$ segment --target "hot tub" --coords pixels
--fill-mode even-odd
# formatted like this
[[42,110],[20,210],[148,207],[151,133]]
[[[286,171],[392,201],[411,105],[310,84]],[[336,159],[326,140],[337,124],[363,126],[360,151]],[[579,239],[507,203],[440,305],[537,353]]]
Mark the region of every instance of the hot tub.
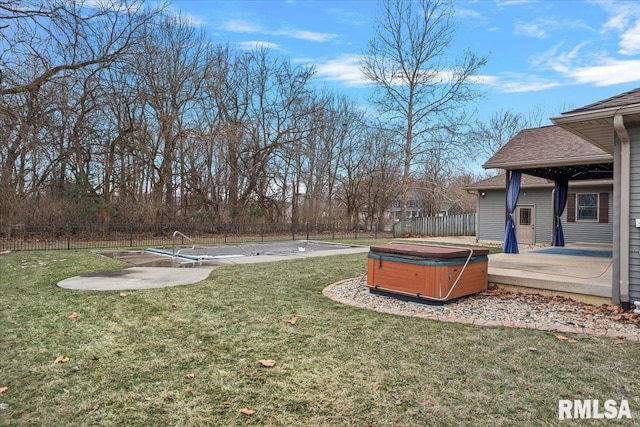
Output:
[[436,301],[447,301],[486,290],[488,270],[488,250],[483,248],[458,248],[430,245],[395,243],[371,246],[368,259],[367,286],[371,289]]

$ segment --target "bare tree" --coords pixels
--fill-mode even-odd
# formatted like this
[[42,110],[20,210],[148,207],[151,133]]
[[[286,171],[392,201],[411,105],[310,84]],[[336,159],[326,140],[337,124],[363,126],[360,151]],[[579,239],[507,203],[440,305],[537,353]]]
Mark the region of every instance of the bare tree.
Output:
[[[144,100],[149,111],[148,115],[155,135],[149,159],[153,164],[155,171],[155,178],[153,182],[153,197],[156,220],[160,222],[164,219],[173,220],[179,207],[176,202],[184,202],[185,187],[182,174],[175,172],[176,160],[180,160],[189,133],[192,129],[196,118],[192,110],[198,103],[199,98],[203,96],[203,84],[213,63],[208,56],[211,52],[202,32],[198,31],[181,18],[167,18],[158,26],[150,29],[145,38],[143,54],[138,59],[137,72],[145,78],[138,95]],[[181,171],[182,163],[178,162],[177,168]]]
[[361,69],[365,76],[375,84],[376,90],[372,99],[390,124],[395,125],[395,130],[403,135],[403,165],[401,215],[403,219],[407,208],[407,198],[415,152],[420,150],[426,142],[425,137],[430,130],[441,125],[441,114],[473,99],[476,95],[470,84],[471,77],[486,63],[486,59],[466,51],[457,62],[447,62],[455,31],[453,2],[448,0],[385,0],[382,5],[382,11],[375,24],[375,34],[361,63]]
[[529,126],[529,121],[519,113],[508,110],[501,110],[496,112],[485,122],[478,122],[471,131],[467,137],[468,141],[467,146],[469,154],[473,154],[475,158],[482,158],[486,160],[494,154],[501,148],[521,130]]
[[[0,95],[10,95],[27,92],[36,92],[40,87],[57,78],[66,76],[71,72],[90,67],[106,67],[130,53],[142,34],[142,28],[160,13],[160,9],[148,10],[143,7],[142,0],[112,0],[97,2],[62,0],[1,0],[0,5],[0,40],[2,47],[0,58],[2,73],[0,77]],[[24,73],[25,61],[33,67],[33,73]]]
[[[90,2],[63,0],[24,1],[0,0],[0,117],[4,129],[8,130],[0,149],[0,215],[6,216],[8,210],[15,210],[13,201],[39,191],[41,185],[51,181],[54,173],[61,186],[68,179],[85,179],[87,153],[80,148],[87,140],[87,116],[96,108],[97,78],[101,71],[126,58],[136,48],[144,26],[158,15],[159,9],[145,9],[141,1],[117,0]],[[69,103],[77,107],[74,125],[69,120]],[[67,165],[70,169],[76,176],[67,177]],[[25,159],[32,163],[30,170],[25,168]],[[29,175],[29,185],[19,185]],[[36,147],[38,151],[35,156],[30,155]]]
[[366,139],[368,143],[366,149],[369,154],[369,158],[366,164],[367,170],[365,174],[367,195],[366,209],[367,213],[367,219],[370,225],[375,225],[379,231],[384,229],[385,213],[396,199],[401,179],[401,151],[397,149],[398,145],[393,143],[394,133],[386,131],[379,126],[370,126]]

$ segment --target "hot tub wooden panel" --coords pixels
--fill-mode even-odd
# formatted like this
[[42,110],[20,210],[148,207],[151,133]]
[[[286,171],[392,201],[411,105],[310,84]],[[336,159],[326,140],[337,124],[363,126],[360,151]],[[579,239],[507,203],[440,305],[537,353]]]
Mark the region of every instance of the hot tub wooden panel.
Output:
[[[380,245],[369,253],[368,266],[367,287],[428,299],[445,301],[487,290],[488,263],[486,252],[478,256],[472,256],[463,271],[469,253],[467,249],[465,258],[452,258],[449,252],[443,257],[438,257],[444,252],[440,246],[433,252],[424,247],[417,251],[412,248],[410,255],[404,255],[396,252],[397,246],[385,254],[384,245]],[[462,275],[452,292],[451,290],[462,271]]]

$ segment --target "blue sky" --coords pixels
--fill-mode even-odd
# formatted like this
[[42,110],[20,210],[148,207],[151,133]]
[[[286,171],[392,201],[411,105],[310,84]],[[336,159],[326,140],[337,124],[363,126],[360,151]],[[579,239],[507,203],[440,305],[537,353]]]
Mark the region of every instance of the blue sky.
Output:
[[[587,1],[471,0],[457,2],[455,7],[458,28],[451,54],[452,59],[467,49],[481,56],[488,55],[488,64],[481,70],[477,85],[485,96],[473,103],[481,120],[500,110],[511,110],[527,115],[535,109],[542,111],[545,118],[607,98],[640,86],[640,1]],[[172,0],[171,10],[188,18],[194,26],[202,27],[212,42],[226,44],[241,49],[250,49],[258,45],[267,46],[287,57],[294,63],[313,63],[316,68],[315,84],[343,92],[366,105],[366,95],[372,91],[358,70],[359,55],[366,49],[368,40],[374,35],[372,24],[377,7],[376,1],[354,0],[330,1],[257,1],[198,1]]]

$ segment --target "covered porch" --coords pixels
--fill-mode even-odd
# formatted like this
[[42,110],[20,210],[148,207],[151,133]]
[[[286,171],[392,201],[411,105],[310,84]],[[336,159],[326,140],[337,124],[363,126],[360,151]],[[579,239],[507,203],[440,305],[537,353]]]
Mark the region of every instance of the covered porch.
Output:
[[[572,133],[558,126],[546,126],[521,131],[496,153],[482,166],[486,169],[505,169],[506,208],[505,217],[506,225],[503,246],[503,252],[517,254],[519,250],[515,229],[516,225],[514,214],[518,205],[521,177],[525,174],[550,180],[556,184],[553,193],[553,235],[548,243],[557,246],[564,246],[565,242],[561,217],[568,206],[568,184],[572,181],[600,181],[613,179],[613,156]],[[601,222],[608,222],[608,210],[600,210],[608,205],[608,198],[589,206],[594,217],[583,220],[585,224],[590,221]],[[575,222],[575,202],[568,211]]]

